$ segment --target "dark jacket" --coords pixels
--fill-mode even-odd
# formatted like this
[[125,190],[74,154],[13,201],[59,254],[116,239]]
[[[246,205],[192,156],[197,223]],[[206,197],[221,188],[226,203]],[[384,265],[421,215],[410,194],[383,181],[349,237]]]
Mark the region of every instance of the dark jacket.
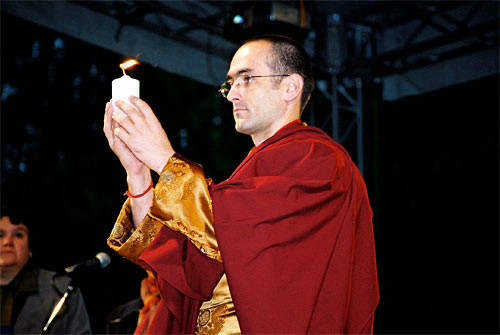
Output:
[[[55,273],[36,267],[30,260],[23,269],[11,283],[1,288],[2,304],[9,300],[6,296],[10,295],[13,299],[11,324],[15,334],[40,334],[54,307],[67,289],[70,278],[66,276],[58,276],[54,277]],[[79,289],[77,289],[68,296],[62,309],[52,323],[46,334],[91,334],[91,328],[85,304],[83,298]],[[51,283],[53,277],[57,291]],[[5,328],[2,324],[2,330],[5,331],[9,327]],[[2,310],[7,307],[3,305]]]

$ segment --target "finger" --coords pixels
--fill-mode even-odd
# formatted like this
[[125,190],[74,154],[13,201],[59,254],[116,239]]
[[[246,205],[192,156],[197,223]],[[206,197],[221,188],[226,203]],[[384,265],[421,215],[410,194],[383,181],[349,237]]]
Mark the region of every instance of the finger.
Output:
[[[146,120],[146,119],[142,110],[141,110],[131,102],[131,101],[127,103],[123,101],[119,101],[118,103],[117,101],[117,106],[129,117],[130,121],[134,124],[136,129],[139,129],[147,127]],[[132,96],[131,96],[130,98],[136,98]]]
[[134,131],[136,127],[134,123],[132,122],[131,118],[118,112],[112,112],[111,115],[112,120],[115,122],[114,128],[118,127],[118,126],[122,128],[129,133],[135,132]]
[[129,99],[132,104],[138,109],[140,110],[145,109],[145,110],[147,109],[151,111],[152,111],[149,105],[143,100],[139,98],[134,96],[130,96]]
[[110,119],[109,118],[110,115],[113,111],[113,107],[111,102],[107,102],[105,108],[104,120],[105,122]]
[[123,128],[119,127],[115,127],[113,130],[113,134],[126,146],[128,146],[128,142],[130,138],[130,134],[127,133]]
[[140,111],[147,121],[148,120],[157,120],[157,118],[150,106],[143,100],[134,96],[130,96],[130,102],[138,109],[136,110]]
[[142,114],[131,102],[127,102],[122,100],[117,100],[114,102],[118,108],[126,114],[133,119],[135,119],[138,115]]
[[112,142],[112,139],[113,135],[112,131],[113,123],[114,123],[111,118],[111,113],[113,112],[112,105],[110,102],[108,102],[105,109],[104,118],[103,130],[111,146]]

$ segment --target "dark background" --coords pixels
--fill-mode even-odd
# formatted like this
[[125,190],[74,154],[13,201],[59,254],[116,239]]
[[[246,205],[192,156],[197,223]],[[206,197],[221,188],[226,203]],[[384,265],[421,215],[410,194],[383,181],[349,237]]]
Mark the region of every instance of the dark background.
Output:
[[[392,102],[382,101],[380,84],[367,84],[365,91],[365,176],[373,208],[381,297],[375,323],[375,333],[499,333],[498,226],[498,152],[499,78],[495,76]],[[126,182],[121,166],[109,147],[102,131],[103,108],[111,95],[111,81],[122,75],[118,65],[125,59],[121,56],[11,16],[1,13],[1,174],[2,202],[21,199],[17,204],[31,219],[34,258],[40,266],[55,270],[90,258],[100,251],[109,253],[113,260],[109,267],[85,277],[81,285],[95,333],[102,332],[105,317],[113,308],[138,296],[140,281],[145,275],[144,271],[110,251],[105,242],[123,202]],[[174,75],[147,64],[141,64],[127,72],[141,82],[141,97],[149,103],[162,122],[175,148],[185,156],[202,164],[216,182],[227,178],[252,146],[250,139],[236,133],[230,105],[219,96],[216,88]],[[315,91],[309,108],[330,110],[319,93]],[[307,109],[302,120],[308,121]],[[352,151],[348,141],[344,146]]]

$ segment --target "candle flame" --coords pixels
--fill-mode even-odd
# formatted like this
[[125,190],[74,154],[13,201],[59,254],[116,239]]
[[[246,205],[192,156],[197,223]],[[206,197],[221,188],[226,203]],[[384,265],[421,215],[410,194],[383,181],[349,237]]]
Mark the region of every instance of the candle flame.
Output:
[[119,65],[123,72],[125,76],[125,69],[129,68],[139,63],[138,62],[137,60],[131,59]]

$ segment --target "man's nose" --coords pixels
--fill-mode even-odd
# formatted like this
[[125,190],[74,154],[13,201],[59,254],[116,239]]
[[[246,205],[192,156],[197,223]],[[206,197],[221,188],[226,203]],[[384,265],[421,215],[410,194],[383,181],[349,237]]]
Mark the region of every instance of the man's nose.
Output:
[[238,101],[240,100],[240,94],[238,85],[232,85],[227,95],[227,100],[231,102]]

